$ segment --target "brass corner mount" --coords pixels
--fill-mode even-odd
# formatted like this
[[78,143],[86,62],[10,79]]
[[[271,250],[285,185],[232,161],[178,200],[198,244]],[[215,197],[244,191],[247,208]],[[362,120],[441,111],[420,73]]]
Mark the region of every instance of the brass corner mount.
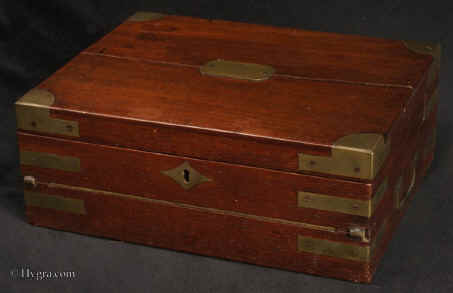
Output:
[[323,156],[310,155],[299,153],[299,171],[309,171],[363,179],[373,179],[378,173],[388,155],[390,148],[390,141],[385,139],[384,135],[375,133],[361,133],[344,136],[340,138],[332,145],[331,156],[327,157]]

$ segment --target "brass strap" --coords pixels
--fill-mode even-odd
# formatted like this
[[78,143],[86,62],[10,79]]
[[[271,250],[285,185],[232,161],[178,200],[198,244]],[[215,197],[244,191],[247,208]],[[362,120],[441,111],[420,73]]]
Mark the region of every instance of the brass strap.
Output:
[[308,253],[333,257],[361,262],[370,262],[375,254],[376,251],[380,246],[384,235],[387,230],[388,218],[382,223],[378,232],[370,244],[357,243],[357,244],[348,243],[306,236],[297,235],[297,243],[298,251]]
[[371,217],[387,191],[388,183],[387,177],[378,188],[371,200],[361,200],[348,198],[301,191],[298,192],[298,207],[308,208],[341,213],[361,216],[369,218]]
[[24,194],[25,202],[27,206],[37,207],[41,208],[52,209],[59,211],[82,215],[86,214],[86,211],[84,201],[79,199],[69,198],[58,196],[39,193],[29,191],[25,191]]
[[36,183],[45,185],[49,188],[58,188],[78,191],[81,192],[94,193],[124,198],[146,202],[160,204],[170,206],[179,207],[206,212],[218,214],[238,217],[272,223],[277,223],[294,226],[306,229],[336,233],[337,231],[336,227],[318,225],[282,219],[259,216],[233,211],[222,210],[214,208],[202,207],[189,204],[174,202],[163,200],[149,198],[128,194],[99,190],[89,188],[53,183],[48,183],[38,182]]
[[38,167],[43,168],[47,168],[60,170],[74,172],[80,172],[81,168],[80,159],[75,157],[67,156],[62,156],[54,154],[38,152],[28,151],[20,151],[20,163],[21,165]]

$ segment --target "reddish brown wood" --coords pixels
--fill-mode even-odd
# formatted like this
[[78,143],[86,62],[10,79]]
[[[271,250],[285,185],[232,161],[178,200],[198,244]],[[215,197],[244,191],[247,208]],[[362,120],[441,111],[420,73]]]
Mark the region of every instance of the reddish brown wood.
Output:
[[176,16],[168,16],[161,19],[147,22],[125,22],[86,51],[90,53],[116,56],[126,58],[135,58],[148,62],[157,62],[183,64],[196,67],[214,59],[222,59],[272,65],[277,69],[277,73],[314,79],[323,79],[352,82],[388,84],[417,88],[430,62],[431,56],[421,56],[406,49],[401,41],[381,39],[368,37],[273,27],[216,20],[209,20]]
[[[436,128],[437,116],[437,110],[434,110],[419,130],[413,134],[416,137],[406,141],[406,145],[402,153],[395,156],[394,164],[390,168],[391,170],[388,174],[388,180],[390,192],[386,196],[376,211],[374,215],[370,220],[370,236],[374,238],[382,223],[391,213],[394,209],[395,199],[393,193],[398,180],[401,175],[403,179],[402,190],[402,195],[404,195],[409,188],[412,177],[414,164],[416,156],[418,155],[416,175],[416,182],[421,182],[427,168],[431,164],[434,149],[428,144],[430,143],[428,138],[433,134]],[[405,206],[409,205],[409,200],[406,200]]]
[[378,267],[379,263],[383,256],[391,240],[393,235],[397,230],[398,226],[407,210],[418,188],[421,183],[423,178],[431,165],[434,158],[434,150],[426,154],[426,156],[422,156],[417,167],[417,178],[413,190],[407,199],[405,205],[399,210],[394,211],[390,216],[388,220],[387,229],[386,233],[382,239],[382,243],[376,253],[375,259],[373,261],[370,265],[369,269],[371,277],[374,274]]
[[[378,180],[388,179],[389,186],[388,191],[371,221],[363,217],[297,207],[297,191],[306,191],[343,197],[366,200],[371,198],[380,185],[286,172],[209,161],[93,144],[33,135],[19,132],[18,137],[20,150],[57,154],[64,156],[74,156],[81,160],[82,172],[71,172],[28,166],[22,166],[23,175],[32,175],[40,182],[49,182],[128,194],[231,211],[260,216],[334,227],[343,235],[349,226],[370,227],[371,231],[380,220],[388,215],[388,206],[393,206],[392,191],[401,172],[406,172],[405,187],[409,185],[411,170],[403,170],[402,166],[409,165],[417,149],[422,149],[428,134],[435,128],[436,117],[435,112],[424,123],[422,127],[409,133],[410,139],[406,140],[407,145],[395,149],[388,164],[384,168]],[[191,166],[212,180],[185,191],[170,178],[160,172],[180,166],[186,160]]]
[[[319,232],[305,229],[292,225],[266,222],[253,219],[215,213],[208,213],[195,209],[189,209],[156,202],[152,203],[98,194],[59,188],[50,188],[45,185],[38,185],[35,190],[43,193],[59,195],[63,194],[67,197],[84,199],[88,215],[77,215],[34,207],[27,207],[27,215],[30,222],[36,225],[86,234],[106,237],[160,247],[241,261],[256,264],[360,282],[371,282],[372,276],[385,249],[405,210],[392,212],[388,227],[375,257],[370,264],[299,252],[297,250],[297,235],[310,235],[344,242],[353,241],[339,238],[326,232]],[[432,158],[424,161],[420,174],[424,173]],[[418,185],[422,175],[416,180]]]
[[[153,22],[127,22],[74,59],[39,86],[56,95],[56,102],[52,109],[52,116],[79,122],[80,140],[100,144],[113,145],[216,161],[234,163],[280,170],[298,171],[298,153],[329,156],[332,144],[343,136],[359,133],[376,133],[385,135],[396,147],[403,142],[404,134],[418,128],[417,123],[408,123],[423,104],[423,95],[428,69],[432,62],[432,56],[413,53],[398,41],[251,25],[169,16]],[[202,64],[216,58],[270,64],[276,67],[278,73],[268,81],[260,82],[228,79],[201,75],[198,68]]]
[[366,265],[353,261],[342,261],[329,257],[321,257],[304,253],[297,253],[297,234],[305,235],[328,236],[295,226],[277,224],[231,216],[201,212],[194,209],[186,209],[155,203],[146,203],[114,197],[107,197],[93,193],[76,192],[69,190],[37,186],[37,191],[58,195],[63,194],[68,197],[83,199],[87,210],[87,215],[82,216],[55,211],[32,207],[27,207],[27,216],[32,224],[86,234],[107,237],[116,239],[212,256],[220,257],[267,266],[277,267],[334,277],[363,281],[367,281]]
[[[56,102],[51,108],[51,117],[79,122],[80,137],[46,136],[38,133],[18,131],[19,149],[81,158],[82,171],[78,173],[22,166],[23,175],[34,175],[39,182],[34,191],[85,199],[88,215],[81,216],[27,206],[29,221],[42,226],[248,262],[263,265],[369,283],[390,238],[407,207],[395,210],[393,191],[399,176],[403,176],[403,192],[410,186],[414,155],[419,151],[416,185],[420,182],[433,157],[431,148],[427,150],[427,137],[435,129],[436,110],[424,119],[423,111],[439,80],[427,85],[428,69],[433,60],[431,56],[416,54],[406,49],[402,42],[362,37],[169,16],[153,22],[127,22],[74,59],[38,87],[55,94]],[[327,175],[297,173],[299,153],[329,156],[332,144],[341,137],[359,133],[380,133],[391,141],[391,153],[375,180],[354,180]],[[370,245],[347,236],[348,227],[365,227],[372,242],[385,219],[390,217],[389,226],[376,256],[369,264],[297,252],[297,235],[309,235],[355,245]],[[297,191],[305,191],[368,200],[386,178],[390,186],[372,219],[297,207]],[[277,73],[267,81],[255,82],[200,75],[199,66],[216,58],[273,65]],[[161,172],[178,166],[185,161],[212,180],[186,191]],[[120,197],[94,191],[77,190],[74,186],[134,195],[140,199]],[[334,227],[334,232],[309,229],[299,222]]]
[[[146,63],[131,60],[85,55],[79,55],[69,64],[41,84],[41,88],[48,90],[56,96],[55,109],[112,117],[118,119],[133,120],[200,129],[210,132],[237,134],[277,141],[311,145],[329,146],[341,137],[356,133],[387,133],[392,126],[392,122],[398,118],[412,91],[405,88],[372,87],[352,84],[300,80],[284,77],[275,77],[263,82],[242,81],[201,75],[198,68]],[[90,128],[80,128],[81,136],[90,135]],[[125,140],[117,136],[117,144]],[[111,129],[102,129],[107,133]]]
[[[149,64],[131,64],[136,62],[81,55],[40,86],[56,95],[57,101],[53,108],[53,115],[60,118],[79,121],[81,140],[96,143],[121,146],[220,161],[284,170],[297,170],[297,153],[329,155],[329,146],[342,136],[355,133],[381,133],[390,135],[394,145],[399,145],[402,129],[415,124],[407,124],[400,114],[404,106],[412,112],[423,104],[418,94],[411,99],[410,89],[374,87],[334,83],[325,83],[303,80],[292,82],[285,78],[276,78],[264,83],[257,83],[223,79],[201,76],[196,69]],[[183,81],[175,80],[185,74]]]
[[[326,178],[223,163],[132,150],[71,141],[19,133],[18,137],[21,150],[26,150],[70,156],[81,158],[82,172],[70,172],[27,166],[22,166],[23,175],[33,175],[39,181],[86,187],[192,204],[207,207],[236,211],[249,214],[306,222],[314,224],[342,227],[350,223],[366,225],[366,218],[297,207],[297,191],[308,191],[366,200],[370,198],[371,190],[369,184],[337,179]],[[170,178],[160,172],[178,167],[187,160],[192,167],[213,181],[200,184],[189,190],[185,190]]]

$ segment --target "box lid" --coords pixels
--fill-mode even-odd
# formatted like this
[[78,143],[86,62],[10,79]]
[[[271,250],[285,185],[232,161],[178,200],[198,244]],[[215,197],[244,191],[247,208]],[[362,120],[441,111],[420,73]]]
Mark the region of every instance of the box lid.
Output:
[[416,44],[415,51],[409,50],[403,42],[396,41],[290,29],[144,13],[139,13],[82,53],[16,103],[19,130],[64,137],[91,142],[267,168],[347,177],[368,180],[374,178],[390,152],[392,130],[403,123],[400,118],[415,91],[429,78],[428,69],[433,66],[436,47]]

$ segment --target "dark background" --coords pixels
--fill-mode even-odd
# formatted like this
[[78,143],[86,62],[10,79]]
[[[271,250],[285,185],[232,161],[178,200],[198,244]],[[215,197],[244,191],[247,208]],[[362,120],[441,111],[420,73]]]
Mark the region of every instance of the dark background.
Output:
[[[450,98],[453,93],[450,48],[453,44],[453,11],[451,1],[302,1],[298,0],[286,1],[233,0],[225,1],[202,0],[194,1],[161,0],[123,1],[104,0],[90,1],[12,1],[2,0],[0,6],[0,292],[243,292],[453,292],[453,204],[451,200],[453,175],[453,102]],[[431,40],[442,42],[444,50],[442,65],[436,158],[428,175],[416,195],[383,260],[371,285],[363,285],[165,250],[34,227],[25,222],[22,194],[16,187],[19,175],[13,104],[17,98],[56,70],[81,50],[115,27],[136,9],[209,18],[213,18],[344,33],[400,39]],[[77,280],[20,281],[11,279],[9,271],[18,267],[28,267],[36,271],[76,271]]]

